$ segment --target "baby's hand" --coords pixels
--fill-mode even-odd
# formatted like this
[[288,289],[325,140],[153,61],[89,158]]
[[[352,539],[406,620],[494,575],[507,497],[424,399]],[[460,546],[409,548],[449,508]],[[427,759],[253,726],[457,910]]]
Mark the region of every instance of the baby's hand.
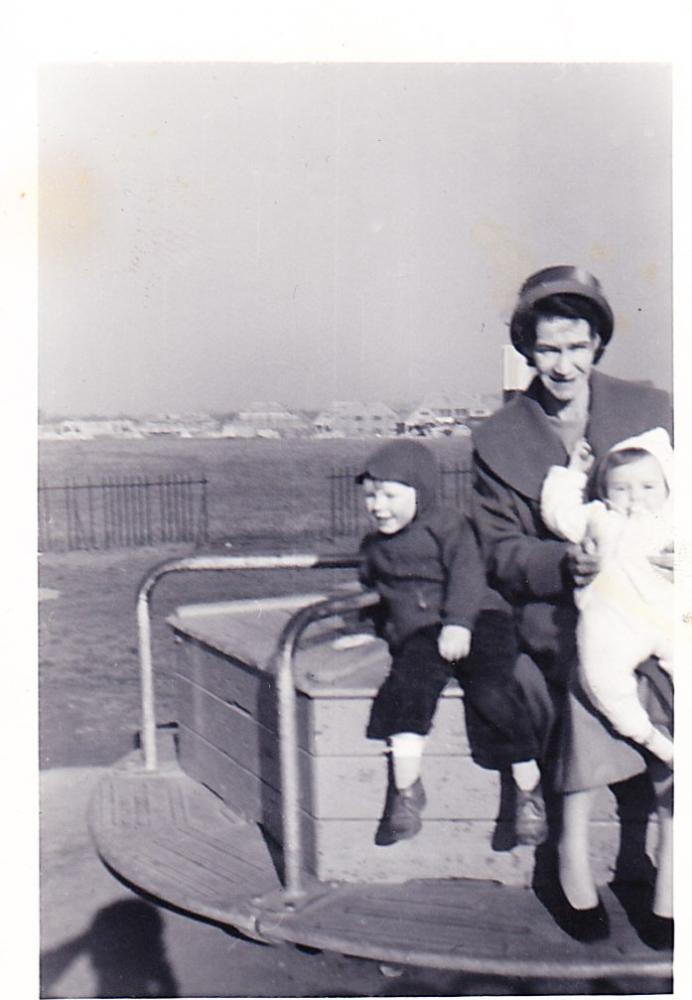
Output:
[[374,641],[375,636],[369,633],[359,633],[355,634],[348,634],[340,636],[333,641],[331,645],[334,650],[345,650],[355,648]]
[[456,625],[445,625],[441,630],[438,641],[438,650],[441,657],[449,662],[453,662],[465,658],[469,654],[471,642],[471,632],[467,627]]
[[570,456],[569,463],[569,468],[573,471],[579,472],[587,475],[590,471],[594,463],[594,457],[592,449],[586,439],[582,438],[577,443]]
[[671,544],[656,555],[649,556],[650,563],[667,579],[672,582],[674,581],[674,550]]

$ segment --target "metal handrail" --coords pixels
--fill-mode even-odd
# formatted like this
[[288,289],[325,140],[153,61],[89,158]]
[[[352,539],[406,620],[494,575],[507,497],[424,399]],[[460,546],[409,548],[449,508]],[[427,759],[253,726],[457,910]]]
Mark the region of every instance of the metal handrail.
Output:
[[150,597],[155,585],[163,576],[173,572],[190,571],[218,571],[276,569],[317,569],[354,568],[359,565],[358,556],[351,554],[327,554],[303,553],[303,554],[239,556],[235,555],[189,556],[167,560],[153,567],[142,580],[137,590],[136,605],[140,674],[142,720],[142,742],[145,771],[157,771],[156,725],[151,638]]
[[334,596],[302,608],[293,615],[282,631],[278,644],[276,677],[278,709],[279,748],[281,783],[282,819],[284,869],[284,899],[288,902],[301,898],[305,893],[302,884],[302,838],[300,822],[298,740],[297,735],[296,696],[293,660],[297,644],[302,634],[308,626],[321,619],[370,607],[378,603],[379,595],[372,590],[359,593]]

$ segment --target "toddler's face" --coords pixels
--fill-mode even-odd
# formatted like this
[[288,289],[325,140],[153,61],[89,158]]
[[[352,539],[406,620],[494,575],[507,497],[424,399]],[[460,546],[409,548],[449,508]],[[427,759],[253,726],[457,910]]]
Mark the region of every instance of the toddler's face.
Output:
[[606,499],[612,508],[627,515],[642,512],[654,513],[660,510],[668,495],[667,484],[659,463],[653,456],[644,456],[634,462],[612,468],[608,472],[606,480]]
[[413,520],[416,512],[416,489],[410,486],[396,481],[388,481],[365,479],[363,485],[366,509],[377,530],[385,534],[393,534],[401,530]]

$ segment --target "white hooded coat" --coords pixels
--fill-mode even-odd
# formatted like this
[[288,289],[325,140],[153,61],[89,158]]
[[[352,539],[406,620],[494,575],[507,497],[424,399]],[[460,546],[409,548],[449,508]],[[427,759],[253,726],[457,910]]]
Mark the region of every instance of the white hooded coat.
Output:
[[671,676],[673,672],[674,601],[673,582],[651,564],[649,557],[672,547],[673,453],[668,433],[661,427],[619,442],[610,451],[638,448],[647,452],[657,460],[668,485],[668,497],[656,513],[640,512],[629,516],[611,508],[605,500],[584,501],[587,475],[567,467],[552,466],[544,483],[541,498],[541,514],[546,525],[559,537],[577,544],[591,538],[601,559],[601,570],[589,584],[575,590],[574,600],[580,612],[577,630],[580,680],[594,705],[624,737],[646,744],[653,726],[638,697],[636,667],[652,655]]

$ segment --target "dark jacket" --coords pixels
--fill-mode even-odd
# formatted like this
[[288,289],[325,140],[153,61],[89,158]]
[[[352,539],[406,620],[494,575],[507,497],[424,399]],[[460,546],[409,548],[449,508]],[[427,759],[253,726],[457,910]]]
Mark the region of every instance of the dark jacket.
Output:
[[385,638],[395,647],[413,632],[425,626],[440,624],[456,624],[472,629],[486,589],[485,572],[474,533],[468,520],[457,511],[443,507],[433,506],[396,534],[390,535],[374,532],[366,535],[361,544],[362,563],[361,580],[365,585],[376,588],[382,598],[377,621]]
[[[568,457],[564,446],[551,427],[540,404],[539,379],[534,379],[529,388],[488,419],[474,434],[474,481],[473,514],[490,582],[515,609],[522,645],[548,674],[560,681],[573,655],[576,614],[572,598],[573,586],[564,566],[567,544],[551,534],[540,518],[540,490],[550,465],[565,465]],[[589,418],[585,434],[598,461],[616,442],[658,426],[671,430],[672,414],[669,396],[663,391],[627,382],[594,371],[591,376]]]

